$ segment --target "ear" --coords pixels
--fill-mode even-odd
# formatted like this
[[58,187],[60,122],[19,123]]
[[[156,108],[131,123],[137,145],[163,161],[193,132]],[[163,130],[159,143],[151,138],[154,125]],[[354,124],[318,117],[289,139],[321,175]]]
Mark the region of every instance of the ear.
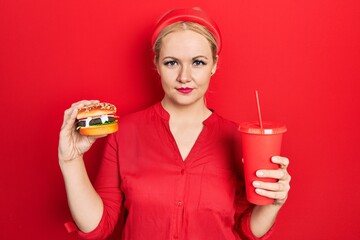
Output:
[[156,68],[157,73],[160,75],[159,65],[158,62],[157,63],[155,56],[153,61]]
[[214,65],[211,71],[211,75],[214,75],[217,69],[217,65],[219,57],[217,54],[216,57],[214,61]]
[[156,69],[158,74],[160,75],[160,72],[158,64],[156,64]]
[[155,61],[156,70],[160,77],[161,74],[160,73],[160,67],[158,63],[156,62]]

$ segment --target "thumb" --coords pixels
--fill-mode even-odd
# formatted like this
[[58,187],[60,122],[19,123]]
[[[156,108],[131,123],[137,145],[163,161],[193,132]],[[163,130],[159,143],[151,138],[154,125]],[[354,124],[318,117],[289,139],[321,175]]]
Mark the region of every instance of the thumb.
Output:
[[102,135],[88,136],[87,138],[90,144],[93,144],[98,138],[102,138],[107,136],[107,134],[104,134]]

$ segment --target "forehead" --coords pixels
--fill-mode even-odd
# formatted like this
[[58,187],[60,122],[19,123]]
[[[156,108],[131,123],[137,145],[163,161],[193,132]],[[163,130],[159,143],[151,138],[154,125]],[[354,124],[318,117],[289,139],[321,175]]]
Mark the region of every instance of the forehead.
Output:
[[211,57],[212,53],[210,43],[204,36],[198,33],[191,30],[183,30],[170,33],[162,39],[160,53],[160,57],[168,57],[166,56],[178,57],[197,56],[202,55],[207,57]]

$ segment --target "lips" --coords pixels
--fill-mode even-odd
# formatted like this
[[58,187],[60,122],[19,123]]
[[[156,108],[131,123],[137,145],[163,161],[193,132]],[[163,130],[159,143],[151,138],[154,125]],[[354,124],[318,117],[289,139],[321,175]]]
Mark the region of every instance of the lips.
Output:
[[176,90],[181,93],[183,94],[187,94],[192,92],[193,88],[189,88],[185,87],[187,88],[177,88]]

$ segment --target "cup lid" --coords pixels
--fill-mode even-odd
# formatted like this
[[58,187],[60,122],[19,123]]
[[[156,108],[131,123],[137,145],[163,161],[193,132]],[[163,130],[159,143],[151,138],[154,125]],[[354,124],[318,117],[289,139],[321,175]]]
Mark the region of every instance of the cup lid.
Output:
[[253,121],[255,122],[248,122],[240,123],[238,130],[241,132],[251,134],[278,134],[283,133],[287,131],[287,129],[285,125],[281,123],[264,121],[263,124],[263,129],[260,128],[260,125],[258,121]]

